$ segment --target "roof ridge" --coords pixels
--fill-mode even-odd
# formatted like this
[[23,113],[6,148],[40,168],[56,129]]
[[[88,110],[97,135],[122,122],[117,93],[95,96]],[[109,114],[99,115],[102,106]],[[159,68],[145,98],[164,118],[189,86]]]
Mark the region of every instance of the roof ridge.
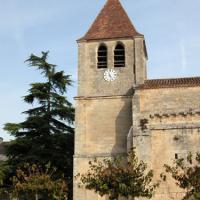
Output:
[[162,80],[160,81],[164,80],[162,81],[167,80],[174,80],[187,79],[200,79],[200,76],[194,76],[190,77],[180,77],[174,78],[176,77],[172,78],[167,78],[153,79],[148,79],[144,81],[158,81]]
[[149,79],[144,82],[144,84],[143,84],[136,88],[141,89],[152,89],[167,88],[171,88],[188,87],[200,87],[200,76],[196,76],[194,77],[188,77],[178,78],[154,79]]

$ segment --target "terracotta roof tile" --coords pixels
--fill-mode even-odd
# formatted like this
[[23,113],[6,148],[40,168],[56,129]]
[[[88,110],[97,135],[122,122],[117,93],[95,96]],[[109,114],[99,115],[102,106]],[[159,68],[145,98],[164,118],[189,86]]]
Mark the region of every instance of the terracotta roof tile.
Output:
[[140,89],[153,89],[166,88],[183,87],[193,87],[200,86],[200,77],[190,77],[186,78],[182,78],[166,79],[158,79],[146,80],[144,84],[138,87]]
[[133,25],[126,12],[123,8],[119,0],[107,0],[107,2],[88,31],[84,37],[79,40],[79,41],[84,40],[96,40],[103,39],[122,38],[138,36],[142,36],[142,35],[138,33]]

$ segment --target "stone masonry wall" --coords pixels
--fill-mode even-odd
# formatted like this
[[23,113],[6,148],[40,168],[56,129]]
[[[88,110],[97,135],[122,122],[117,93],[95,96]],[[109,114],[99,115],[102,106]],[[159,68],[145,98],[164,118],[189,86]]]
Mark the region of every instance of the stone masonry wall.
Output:
[[[78,97],[97,96],[126,95],[133,95],[133,86],[137,83],[143,83],[146,76],[146,59],[144,51],[144,38],[135,38],[135,40],[131,39],[122,39],[116,40],[98,41],[82,42],[78,44],[79,48],[79,56],[78,79]],[[106,69],[97,69],[97,54],[98,48],[100,44],[104,44],[107,46],[108,54],[108,69],[114,69],[117,73],[117,79],[113,82],[108,82],[104,80],[104,73]],[[122,43],[125,48],[125,67],[118,68],[114,68],[114,50],[117,44],[118,43]]]
[[[78,96],[96,96],[103,95],[101,96],[118,95],[123,95],[132,94],[134,90],[130,90],[134,82],[133,68],[134,58],[133,40],[119,40],[119,41],[91,42],[83,43],[79,43],[79,68],[78,75],[79,79],[78,84],[79,85],[78,90]],[[98,48],[100,44],[105,44],[108,49],[108,68],[114,69],[114,55],[113,53],[117,42],[123,43],[125,47],[126,57],[126,67],[120,68],[115,68],[117,72],[117,79],[111,83],[104,80],[104,71],[107,69],[97,69],[97,54]]]
[[[143,83],[146,77],[146,59],[144,49],[144,37],[142,36],[136,38],[124,38],[100,41],[82,41],[78,43],[79,52],[78,75],[78,97],[76,98],[76,111],[75,144],[74,167],[74,175],[87,171],[88,167],[88,163],[90,159],[106,157],[110,157],[119,154],[123,154],[127,152],[127,136],[132,125],[132,98],[134,91],[133,86]],[[108,61],[108,69],[114,69],[117,73],[116,81],[110,82],[104,80],[104,73],[106,69],[97,69],[97,51],[101,43],[107,46],[108,53],[107,63]],[[74,200],[98,200],[102,199],[98,195],[79,187],[77,180],[74,180]],[[118,68],[114,68],[114,50],[118,42],[121,43],[125,46],[125,67]]]
[[[160,173],[164,172],[163,164],[172,164],[176,156],[185,158],[188,152],[194,153],[200,150],[200,87],[178,87],[176,88],[151,89],[141,90],[137,90],[133,98],[133,124],[134,130],[133,145],[137,147],[138,153],[141,159],[145,160],[149,163],[149,167],[155,171],[155,181],[160,180]],[[184,194],[185,192],[176,187],[172,179],[168,178],[167,182],[161,184],[153,200],[171,200],[169,199],[179,200]]]
[[[117,96],[119,97],[78,98],[76,101],[76,126],[75,145],[74,168],[74,175],[80,173],[84,173],[88,168],[88,164],[89,160],[96,158],[110,157],[118,154],[122,154],[126,153],[127,147],[127,135],[132,124],[132,96]],[[98,195],[84,189],[78,187],[78,183],[75,179],[74,184],[74,200],[97,200],[102,199]]]

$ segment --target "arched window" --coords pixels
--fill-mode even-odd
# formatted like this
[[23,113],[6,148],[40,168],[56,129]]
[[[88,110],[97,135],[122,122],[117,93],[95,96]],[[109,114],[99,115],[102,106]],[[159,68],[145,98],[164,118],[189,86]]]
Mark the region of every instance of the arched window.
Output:
[[125,67],[125,50],[123,45],[121,44],[117,44],[114,51],[114,67]]
[[98,51],[98,60],[97,67],[100,68],[107,68],[107,47],[106,46],[102,44],[102,45],[99,46]]

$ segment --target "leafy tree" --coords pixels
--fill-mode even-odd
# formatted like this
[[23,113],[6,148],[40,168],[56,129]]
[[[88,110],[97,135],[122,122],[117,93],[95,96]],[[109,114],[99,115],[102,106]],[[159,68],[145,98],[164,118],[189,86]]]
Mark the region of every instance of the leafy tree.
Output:
[[31,109],[24,112],[27,116],[24,122],[18,123],[6,123],[4,129],[14,136],[16,139],[9,144],[7,148],[8,163],[11,169],[9,176],[13,176],[15,173],[17,168],[24,165],[24,163],[28,163],[44,165],[49,162],[55,167],[57,168],[57,173],[58,177],[64,173],[65,177],[72,178],[73,160],[73,151],[74,131],[73,127],[74,117],[74,109],[72,105],[65,96],[66,91],[68,86],[71,86],[72,82],[69,75],[65,75],[63,71],[56,71],[56,65],[47,62],[48,52],[42,52],[42,56],[31,55],[26,61],[29,65],[40,71],[45,81],[43,82],[32,83],[27,95],[23,97],[24,102],[32,105]]
[[128,198],[128,197],[132,197],[133,199],[137,197],[142,197],[151,198],[155,189],[159,184],[152,184],[153,170],[147,171],[147,165],[143,161],[139,161],[136,155],[134,150],[131,150],[128,154],[128,162],[125,164],[122,158],[123,157],[119,157],[110,159],[104,159],[101,161],[96,159],[89,163],[89,169],[86,173],[81,175],[77,175],[80,179],[80,186],[83,184],[87,189],[92,190],[98,193],[102,196],[108,195],[110,200],[117,200],[120,196]]
[[0,194],[5,194],[6,193],[5,186],[5,182],[3,181],[7,178],[6,175],[7,171],[8,173],[9,167],[6,161],[0,161]]
[[[51,167],[49,163],[44,167],[33,165],[25,164],[24,166],[18,169],[17,170],[16,176],[12,177],[12,182],[13,190],[12,192],[14,197],[22,199],[26,198],[30,200],[36,200],[40,199],[47,200],[45,199],[52,200],[64,200],[66,199],[67,191],[67,185],[66,181],[62,178],[56,179],[54,179],[54,175],[56,171],[56,169]],[[42,169],[44,168],[45,170]]]
[[[187,157],[187,159],[180,158],[175,161],[173,166],[165,165],[167,164],[164,165],[166,172],[170,174],[175,181],[178,186],[186,191],[186,193],[184,197],[183,196],[183,200],[193,199],[198,200],[200,200],[200,153],[197,153],[195,157],[190,153],[189,153]],[[165,174],[161,174],[162,179],[165,181],[167,177]]]

